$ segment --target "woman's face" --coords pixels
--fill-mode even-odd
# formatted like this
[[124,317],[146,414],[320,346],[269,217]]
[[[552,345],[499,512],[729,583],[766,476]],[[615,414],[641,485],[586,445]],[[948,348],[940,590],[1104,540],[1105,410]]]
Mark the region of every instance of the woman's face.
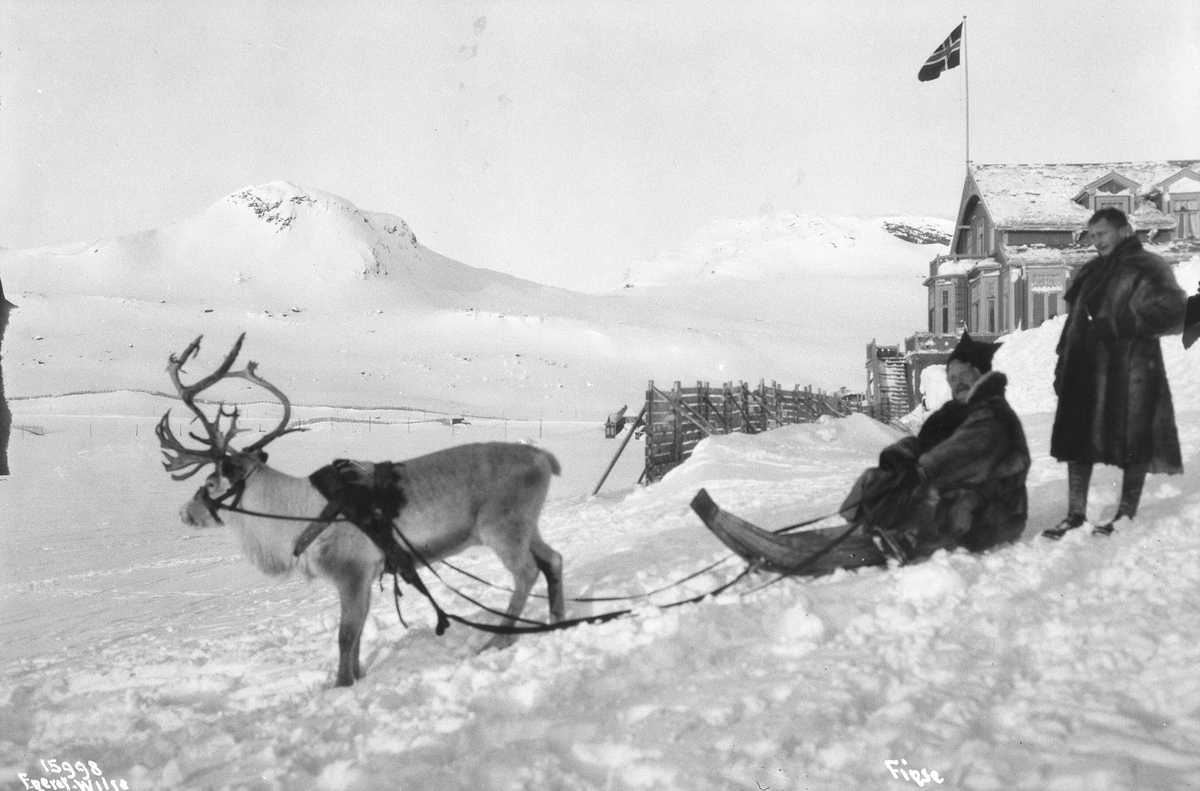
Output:
[[953,398],[960,403],[965,403],[972,386],[981,378],[982,373],[972,365],[959,360],[955,360],[948,363],[946,371],[947,381],[952,393]]

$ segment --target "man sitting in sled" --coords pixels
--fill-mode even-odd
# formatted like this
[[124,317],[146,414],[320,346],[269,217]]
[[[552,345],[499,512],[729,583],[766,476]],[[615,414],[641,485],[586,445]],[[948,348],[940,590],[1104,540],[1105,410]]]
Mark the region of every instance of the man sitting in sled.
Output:
[[1005,400],[1006,376],[992,369],[992,357],[1001,344],[976,342],[966,332],[948,359],[946,373],[953,398],[927,418],[917,435],[901,439],[880,452],[879,466],[863,472],[841,507],[842,517],[868,531],[884,554],[903,563],[928,557],[939,549],[961,547],[977,552],[1018,539],[1023,532],[1027,516],[1026,476],[1031,460],[1021,422]]

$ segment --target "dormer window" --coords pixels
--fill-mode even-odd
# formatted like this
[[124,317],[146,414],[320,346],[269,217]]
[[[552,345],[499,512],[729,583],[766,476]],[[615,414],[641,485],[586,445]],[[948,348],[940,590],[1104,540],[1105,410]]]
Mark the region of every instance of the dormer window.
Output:
[[1173,217],[1176,222],[1174,238],[1200,238],[1200,173],[1190,168],[1185,168],[1159,183],[1155,189],[1161,193],[1162,210]]
[[1177,226],[1174,234],[1175,238],[1188,238],[1193,239],[1200,238],[1200,193],[1194,193],[1186,194],[1180,193],[1171,195],[1170,202],[1170,212],[1177,222]]
[[1131,196],[1127,195],[1106,195],[1098,194],[1093,197],[1092,206],[1092,211],[1098,211],[1102,209],[1111,207],[1119,209],[1127,214],[1131,213]]
[[1121,210],[1128,214],[1132,212],[1132,199],[1139,187],[1138,183],[1116,172],[1112,172],[1086,186],[1073,198],[1076,203],[1093,212],[1105,208],[1113,207]]

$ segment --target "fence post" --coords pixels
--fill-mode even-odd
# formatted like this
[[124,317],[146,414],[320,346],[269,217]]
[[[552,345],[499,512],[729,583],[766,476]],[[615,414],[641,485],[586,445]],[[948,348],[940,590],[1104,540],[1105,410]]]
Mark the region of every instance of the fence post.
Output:
[[[592,497],[598,494],[603,484],[617,462],[621,454],[625,449],[627,445],[636,432],[639,425],[642,424],[644,416],[648,413],[649,403],[645,403],[639,413],[630,426],[628,432],[596,486],[592,493]],[[642,471],[644,476],[645,470]]]
[[760,411],[761,421],[761,426],[760,431],[764,432],[769,430],[769,415],[766,406],[766,390],[765,379],[760,379],[758,387],[758,403]]
[[733,425],[733,413],[730,412],[730,406],[731,396],[730,383],[726,382],[721,385],[721,417],[725,419],[725,426],[727,431],[731,433],[738,430],[738,427]]
[[740,380],[737,384],[736,390],[732,389],[732,382],[731,385],[731,400],[735,410],[738,423],[738,430],[743,433],[752,433],[752,427],[747,426],[747,414],[742,399],[742,393],[745,385]]
[[674,464],[678,464],[682,462],[682,439],[681,424],[682,420],[680,404],[682,399],[682,390],[680,381],[674,381],[673,386],[672,393],[674,397],[672,405],[673,427],[672,425],[672,448],[673,446],[672,459]]
[[647,483],[654,478],[655,472],[653,459],[657,444],[654,415],[655,411],[654,400],[654,393],[655,389],[653,380],[649,380],[646,393],[646,402],[647,406],[645,415],[646,457],[643,473]]

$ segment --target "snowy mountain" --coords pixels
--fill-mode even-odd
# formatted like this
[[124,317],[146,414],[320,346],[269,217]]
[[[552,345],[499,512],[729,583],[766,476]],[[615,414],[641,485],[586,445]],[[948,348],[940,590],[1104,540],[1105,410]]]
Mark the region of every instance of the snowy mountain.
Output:
[[[893,344],[926,325],[927,298],[923,284],[931,258],[947,250],[944,244],[912,244],[888,232],[882,219],[785,214],[717,222],[683,249],[662,252],[655,260],[634,263],[624,274],[623,292],[630,301],[644,306],[644,312],[660,311],[663,305],[675,305],[718,326],[725,337],[745,337],[746,359],[757,361],[767,351],[776,350],[774,357],[759,364],[764,372],[746,378],[754,381],[763,376],[784,382],[828,387],[832,375],[855,391],[864,388],[865,346],[870,340]],[[917,227],[934,221],[918,219],[910,222]]]
[[920,284],[937,245],[911,245],[888,233],[880,220],[784,215],[718,223],[691,245],[632,268],[620,286],[607,293],[585,294],[543,285],[451,260],[423,246],[402,217],[361,210],[341,197],[282,181],[238,190],[196,215],[164,228],[89,243],[0,253],[0,276],[17,304],[5,345],[10,396],[116,389],[162,390],[165,357],[204,333],[210,348],[228,346],[240,331],[248,334],[247,353],[300,404],[329,399],[344,405],[392,405],[491,414],[517,403],[523,416],[589,414],[600,418],[613,408],[640,400],[648,380],[771,381],[828,388],[863,388],[863,348],[874,336],[894,343],[924,320],[924,292]]
[[170,290],[177,299],[209,294],[251,306],[307,297],[346,285],[370,283],[373,289],[357,288],[356,295],[378,291],[389,301],[446,308],[474,298],[482,301],[478,308],[489,309],[501,303],[515,311],[524,300],[551,304],[569,294],[494,271],[467,266],[438,254],[421,245],[404,220],[393,215],[361,211],[349,201],[326,192],[279,181],[236,191],[197,215],[167,227],[129,236],[58,248],[25,251],[4,267],[20,268],[21,259],[38,264],[24,267],[18,276],[26,289],[50,293],[71,291],[111,297],[153,299]]
[[683,250],[662,252],[655,260],[635,263],[625,273],[623,285],[631,287],[717,280],[782,281],[847,278],[877,280],[928,271],[928,261],[948,244],[951,221],[925,218],[860,218],[783,213],[751,219],[725,220],[717,222]]
[[882,222],[885,230],[900,239],[915,244],[926,244],[949,245],[952,240],[954,226],[954,222],[940,218],[884,218]]

